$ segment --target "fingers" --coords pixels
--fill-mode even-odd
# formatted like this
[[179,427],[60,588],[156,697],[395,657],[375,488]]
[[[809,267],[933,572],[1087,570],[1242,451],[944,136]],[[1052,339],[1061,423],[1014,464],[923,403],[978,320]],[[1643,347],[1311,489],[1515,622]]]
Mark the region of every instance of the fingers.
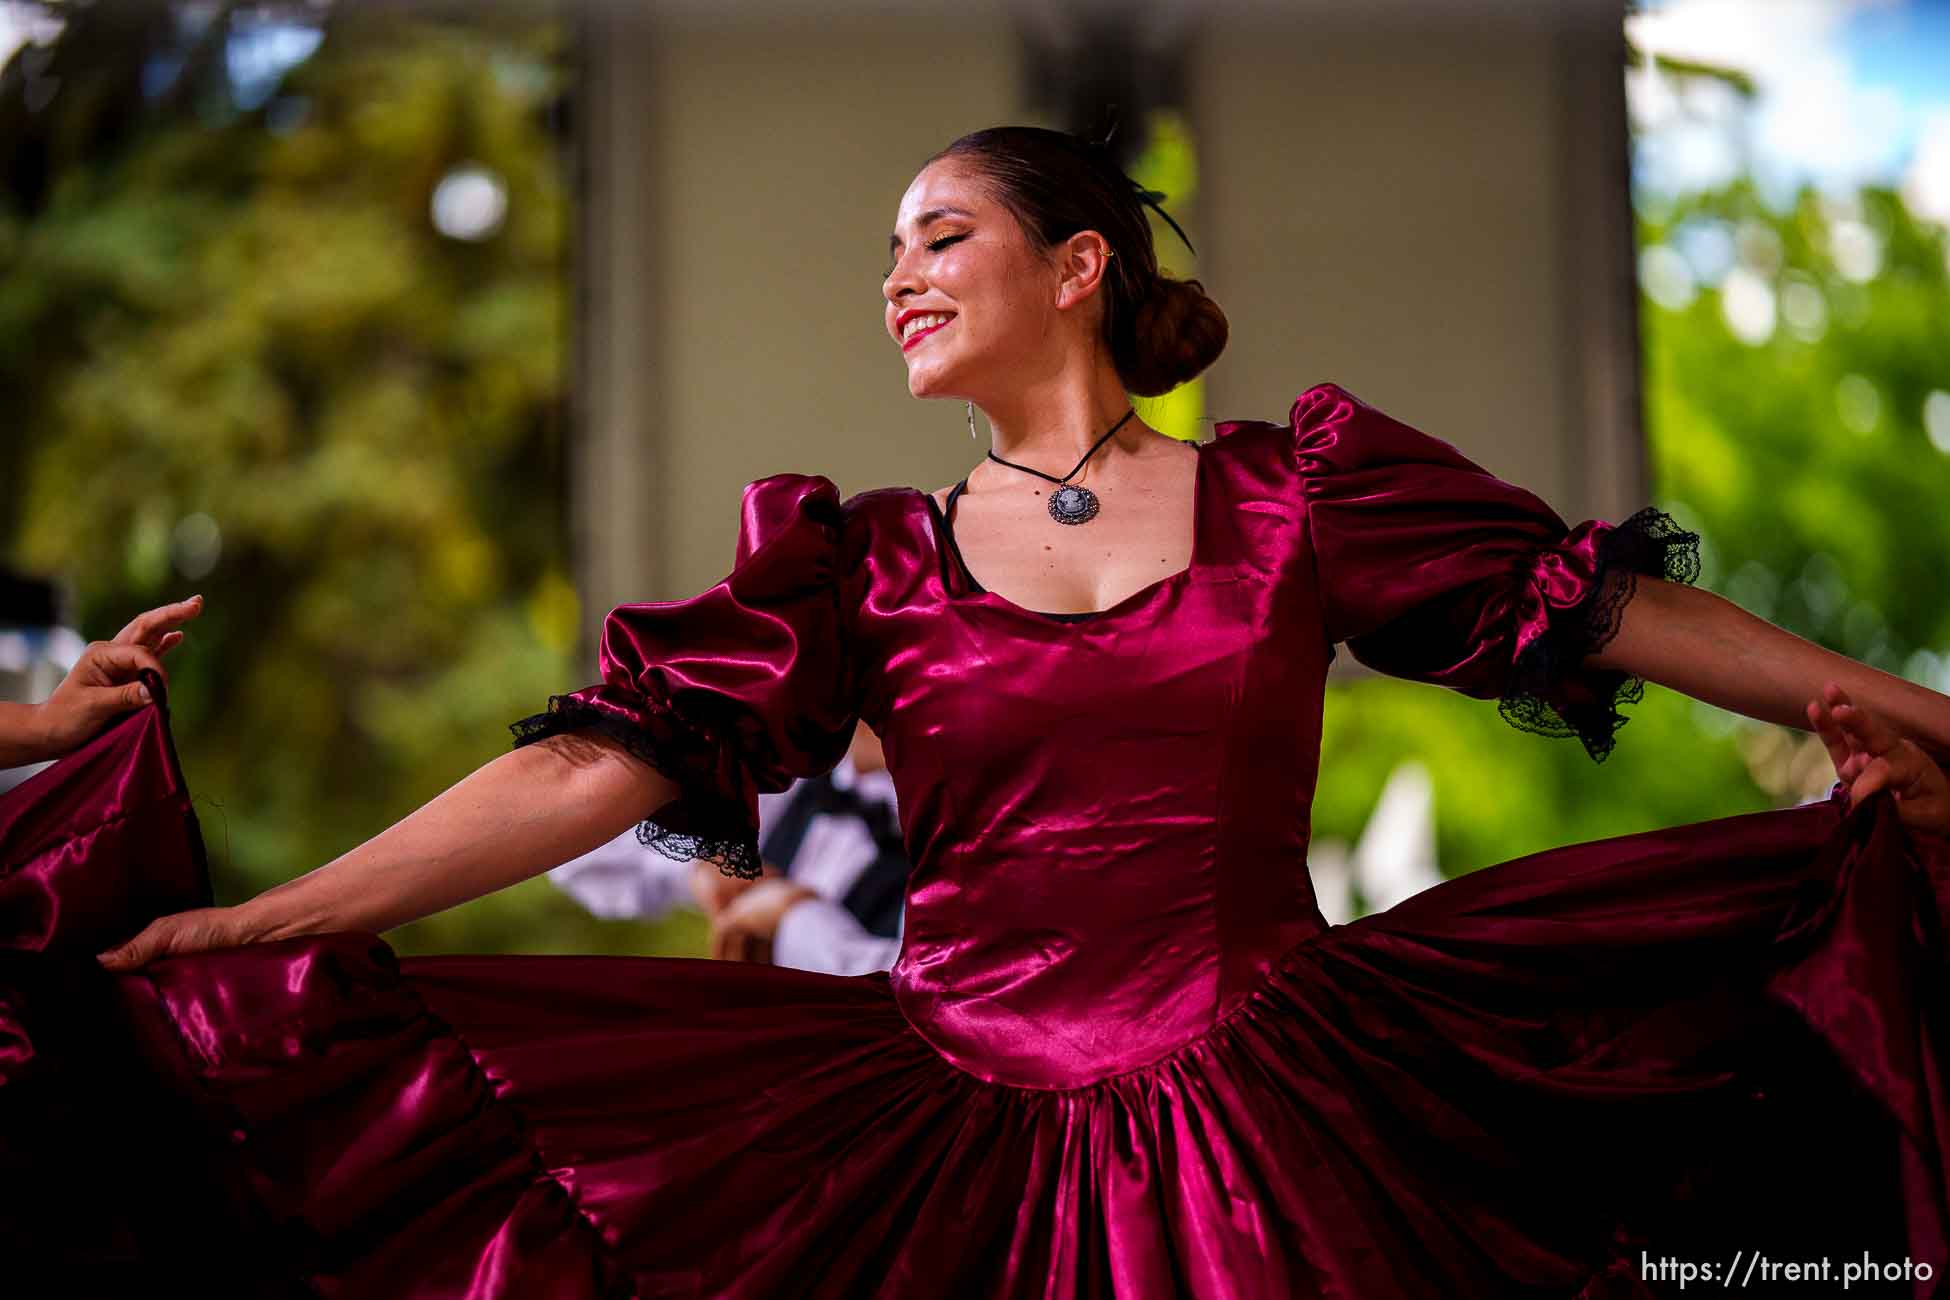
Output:
[[1886,755],[1904,741],[1902,736],[1879,717],[1852,705],[1841,705],[1833,709],[1833,714],[1856,749],[1872,756]]
[[1847,691],[1835,682],[1827,682],[1822,692],[1829,716],[1841,731],[1849,749],[1849,757],[1836,771],[1849,785],[1849,803],[1859,803],[1880,789],[1900,789],[1916,781],[1920,771],[1908,762],[1890,762],[1891,756],[1896,756],[1901,737],[1879,717],[1854,705]]
[[[1853,732],[1842,724],[1840,711],[1853,707],[1846,704],[1847,695],[1831,682],[1823,697],[1809,702],[1806,713],[1814,730],[1823,743],[1840,782],[1851,787],[1861,775],[1875,755],[1868,750],[1866,737],[1859,728]],[[1833,698],[1843,703],[1831,703],[1831,692]]]
[[1829,716],[1840,731],[1843,739],[1852,755],[1860,756],[1866,752],[1862,737],[1845,726],[1841,722],[1842,711],[1855,709],[1854,702],[1844,688],[1832,680],[1824,683],[1822,697]]
[[1911,742],[1904,739],[1887,752],[1869,759],[1851,785],[1850,797],[1853,803],[1879,790],[1888,789],[1900,800],[1921,790],[1931,771],[1931,761]]
[[106,685],[132,681],[144,670],[153,671],[167,683],[167,675],[157,654],[146,646],[130,643],[105,642],[92,644],[84,653],[81,666],[86,664],[89,684]]
[[135,949],[128,945],[124,945],[98,954],[98,962],[106,969],[113,971],[122,971],[136,969],[145,963],[145,958],[137,957]]
[[1846,733],[1834,717],[1825,699],[1811,700],[1805,708],[1812,727],[1823,743],[1839,778],[1845,780],[1849,779],[1844,770],[1851,758],[1851,751]]
[[[1838,767],[1838,774],[1847,787],[1852,806],[1886,789],[1894,800],[1901,821],[1911,829],[1950,837],[1950,783],[1933,755],[1871,711],[1856,707],[1838,683],[1826,683],[1821,710],[1810,707],[1810,720],[1825,711],[1828,723],[1839,727],[1851,753]],[[1822,736],[1833,757],[1835,751],[1827,733]]]
[[137,676],[144,670],[153,671],[166,682],[167,678],[154,654],[145,648],[131,644],[98,643],[89,647],[55,698],[67,700],[64,709],[78,735],[86,733],[120,715],[148,704],[151,698],[148,688]]
[[711,939],[712,956],[720,960],[743,961],[769,961],[770,937],[762,895],[742,890],[736,897],[729,899],[713,919]]
[[1850,803],[1856,803],[1884,788],[1898,794],[1917,785],[1924,775],[1924,755],[1877,715],[1856,706],[1844,688],[1834,681],[1825,682],[1820,698],[1809,703],[1805,712],[1827,751],[1840,781],[1848,787]]
[[1874,712],[1860,708],[1837,682],[1830,681],[1824,684],[1823,699],[1828,715],[1840,728],[1852,754],[1883,755],[1904,741],[1902,735]]
[[713,927],[711,949],[712,958],[719,960],[738,961],[749,960],[754,937],[750,931],[736,924],[721,924]]
[[131,620],[114,639],[115,644],[140,644],[162,652],[166,648],[159,643],[181,625],[201,614],[204,598],[199,594],[182,601],[148,610]]
[[691,863],[689,882],[691,895],[701,911],[708,917],[715,917],[720,909],[721,901],[714,878],[719,875],[716,867],[706,859],[698,858]]
[[745,939],[738,924],[736,915],[725,909],[721,908],[712,915],[710,946],[712,958],[719,960],[737,960]]
[[127,942],[97,954],[97,960],[109,970],[128,970],[137,968],[159,958],[233,946],[250,941],[249,935],[240,929],[234,908],[211,907],[193,909],[158,917]]
[[1871,795],[1890,786],[1894,774],[1886,760],[1877,758],[1869,762],[1850,786],[1849,797],[1851,804],[1859,804]]
[[98,954],[97,960],[104,968],[114,971],[123,971],[136,969],[146,964],[157,953],[163,921],[159,920],[152,923],[127,942]]

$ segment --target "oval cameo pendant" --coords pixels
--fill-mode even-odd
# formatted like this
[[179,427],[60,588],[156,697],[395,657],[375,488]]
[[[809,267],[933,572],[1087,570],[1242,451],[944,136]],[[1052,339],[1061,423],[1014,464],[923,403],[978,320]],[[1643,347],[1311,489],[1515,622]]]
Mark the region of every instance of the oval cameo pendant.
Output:
[[1055,489],[1048,498],[1048,509],[1051,517],[1060,523],[1072,525],[1085,523],[1098,513],[1098,499],[1088,488],[1071,484],[1064,484]]

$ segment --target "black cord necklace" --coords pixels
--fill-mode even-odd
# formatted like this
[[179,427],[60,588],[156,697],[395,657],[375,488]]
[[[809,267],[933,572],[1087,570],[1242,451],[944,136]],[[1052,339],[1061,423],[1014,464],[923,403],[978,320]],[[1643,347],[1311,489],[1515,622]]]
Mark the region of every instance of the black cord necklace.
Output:
[[989,451],[988,458],[1059,485],[1050,495],[1047,504],[1051,517],[1060,523],[1074,525],[1085,523],[1098,514],[1099,500],[1088,487],[1067,483],[1068,479],[1079,471],[1090,458],[1136,412],[1133,406],[1108,432],[1099,439],[1070,472],[1059,478],[1035,469],[1008,461]]

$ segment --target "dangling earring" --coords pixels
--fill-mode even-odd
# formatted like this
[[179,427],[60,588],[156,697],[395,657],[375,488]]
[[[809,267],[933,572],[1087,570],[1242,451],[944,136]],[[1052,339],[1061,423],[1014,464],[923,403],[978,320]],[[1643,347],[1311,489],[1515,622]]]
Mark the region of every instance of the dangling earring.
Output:
[[972,400],[967,402],[967,410],[968,426],[971,439],[977,439],[977,433]]

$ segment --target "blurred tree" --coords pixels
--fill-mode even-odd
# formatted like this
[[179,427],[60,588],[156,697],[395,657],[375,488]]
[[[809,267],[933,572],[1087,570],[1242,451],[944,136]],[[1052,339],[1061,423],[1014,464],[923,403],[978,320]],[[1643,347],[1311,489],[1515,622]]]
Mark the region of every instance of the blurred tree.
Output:
[[1950,605],[1943,599],[1941,558],[1950,548],[1950,518],[1939,506],[1950,494],[1950,252],[1942,228],[1913,216],[1895,191],[1874,187],[1839,199],[1805,188],[1789,211],[1775,214],[1746,180],[1651,208],[1642,215],[1640,241],[1659,296],[1645,299],[1647,395],[1655,470],[1663,495],[1710,540],[1715,581],[1740,603],[1804,636],[1892,671],[1932,678],[1934,651],[1950,646]]
[[1625,706],[1629,719],[1604,765],[1594,764],[1575,740],[1541,738],[1516,731],[1501,719],[1494,704],[1420,684],[1367,675],[1330,686],[1323,729],[1321,774],[1314,810],[1315,835],[1349,841],[1358,838],[1389,774],[1406,758],[1421,759],[1433,783],[1438,863],[1448,876],[1561,845],[1763,809],[1775,803],[1751,778],[1738,734],[1716,725],[1708,710],[1681,696],[1650,686],[1640,704]]
[[[221,901],[233,901],[319,864],[394,820],[509,744],[506,726],[582,675],[572,660],[579,612],[567,569],[562,454],[568,312],[564,30],[546,14],[495,10],[463,21],[347,8],[149,4],[60,6],[66,25],[51,49],[22,48],[1,76],[0,379],[9,393],[3,502],[11,559],[73,580],[85,628],[115,627],[133,610],[200,589],[209,607],[171,667],[178,738],[211,843]],[[701,926],[680,921],[666,930],[596,921],[540,879],[394,933],[401,950],[701,950]]]

